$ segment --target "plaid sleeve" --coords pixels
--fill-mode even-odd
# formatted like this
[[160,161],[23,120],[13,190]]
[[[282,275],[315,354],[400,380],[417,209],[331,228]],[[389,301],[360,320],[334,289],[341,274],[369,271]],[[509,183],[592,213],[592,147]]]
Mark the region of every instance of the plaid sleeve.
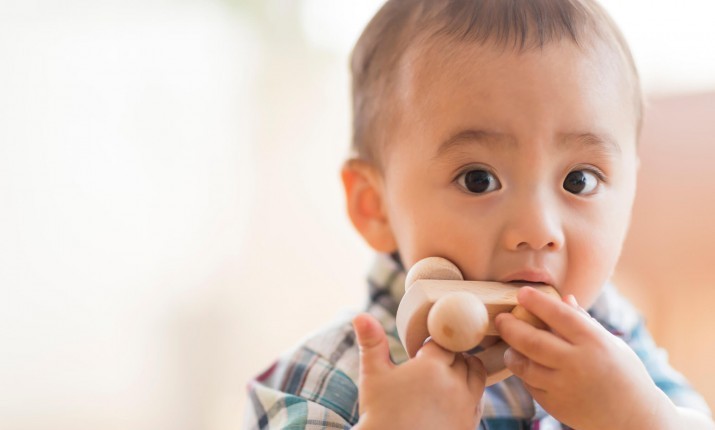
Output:
[[711,412],[706,402],[690,385],[684,376],[675,370],[669,365],[667,352],[656,345],[641,319],[628,336],[627,342],[636,353],[643,363],[657,386],[672,400],[675,405],[693,409],[711,416]]
[[710,409],[704,400],[690,385],[684,376],[670,366],[667,353],[664,349],[658,347],[646,327],[644,318],[626,298],[622,296],[612,284],[608,284],[594,305],[589,311],[605,328],[615,335],[622,338],[634,351],[643,363],[654,382],[671,400],[675,405],[690,408],[711,415]]
[[244,428],[249,429],[311,429],[349,429],[358,421],[357,401],[358,397],[357,386],[350,377],[340,370],[328,359],[303,346],[290,357],[277,362],[261,375],[248,384],[249,404],[246,414]]

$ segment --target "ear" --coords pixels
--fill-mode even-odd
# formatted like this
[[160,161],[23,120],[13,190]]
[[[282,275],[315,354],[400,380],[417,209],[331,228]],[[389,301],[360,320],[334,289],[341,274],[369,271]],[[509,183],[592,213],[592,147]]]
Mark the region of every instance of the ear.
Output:
[[371,164],[362,160],[353,159],[346,161],[342,169],[341,175],[345,192],[348,213],[353,225],[370,246],[378,252],[391,253],[397,250],[396,242],[386,214],[382,178],[377,169]]

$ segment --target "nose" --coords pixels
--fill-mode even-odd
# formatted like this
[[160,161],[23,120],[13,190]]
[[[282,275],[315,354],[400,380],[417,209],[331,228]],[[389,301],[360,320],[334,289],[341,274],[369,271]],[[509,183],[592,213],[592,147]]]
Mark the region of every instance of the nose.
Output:
[[557,208],[545,199],[533,195],[528,198],[519,200],[512,208],[509,215],[505,217],[505,222],[503,233],[503,241],[506,248],[511,251],[528,250],[535,250],[556,251],[562,248],[564,241],[564,236],[561,223],[561,218]]

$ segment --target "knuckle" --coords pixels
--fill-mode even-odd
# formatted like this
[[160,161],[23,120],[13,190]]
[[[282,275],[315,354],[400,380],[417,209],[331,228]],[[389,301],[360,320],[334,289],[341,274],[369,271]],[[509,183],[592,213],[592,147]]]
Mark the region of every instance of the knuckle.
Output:
[[372,353],[372,351],[377,349],[382,343],[380,339],[364,339],[358,346],[361,357],[362,356],[368,355]]

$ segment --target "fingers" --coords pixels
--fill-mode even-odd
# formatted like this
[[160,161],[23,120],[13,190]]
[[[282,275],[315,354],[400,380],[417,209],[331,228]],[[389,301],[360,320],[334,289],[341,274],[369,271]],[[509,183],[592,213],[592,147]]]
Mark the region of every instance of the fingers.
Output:
[[590,323],[602,329],[602,327],[586,310],[579,305],[574,295],[568,295],[563,298],[563,301],[571,306],[578,311],[580,315],[584,317]]
[[512,348],[508,348],[504,355],[504,361],[508,369],[510,370],[526,384],[531,387],[538,390],[544,390],[548,385],[554,376],[555,370],[546,367],[528,358]]
[[423,345],[418,351],[415,358],[425,358],[434,359],[443,363],[449,366],[451,366],[454,362],[456,355],[455,353],[447,350],[438,345],[437,343],[432,340],[430,340]]
[[393,365],[390,359],[389,348],[387,337],[380,323],[373,317],[365,312],[356,316],[353,320],[353,325],[355,332],[360,354],[360,372],[364,374],[377,373],[391,369]]
[[465,355],[460,353],[455,355],[454,361],[451,366],[452,370],[456,373],[458,377],[465,381],[467,380],[468,374],[468,365],[464,356]]
[[482,362],[474,356],[464,355],[468,369],[467,376],[467,382],[470,393],[477,397],[481,397],[485,389],[487,375],[486,370]]
[[562,300],[566,303],[570,305],[574,308],[578,310],[581,309],[577,302],[575,298],[576,297],[571,294],[568,295],[563,297]]
[[559,299],[538,291],[530,287],[522,287],[519,291],[517,296],[520,304],[525,308],[543,321],[556,333],[571,343],[578,343],[579,340],[590,335],[590,324],[584,324],[586,321],[582,313],[571,304],[564,303]]
[[571,345],[548,331],[538,329],[519,319],[508,313],[503,313],[498,315],[495,321],[495,325],[501,337],[508,345],[522,354],[539,363],[547,367],[555,368],[561,363],[561,359],[568,351]]

